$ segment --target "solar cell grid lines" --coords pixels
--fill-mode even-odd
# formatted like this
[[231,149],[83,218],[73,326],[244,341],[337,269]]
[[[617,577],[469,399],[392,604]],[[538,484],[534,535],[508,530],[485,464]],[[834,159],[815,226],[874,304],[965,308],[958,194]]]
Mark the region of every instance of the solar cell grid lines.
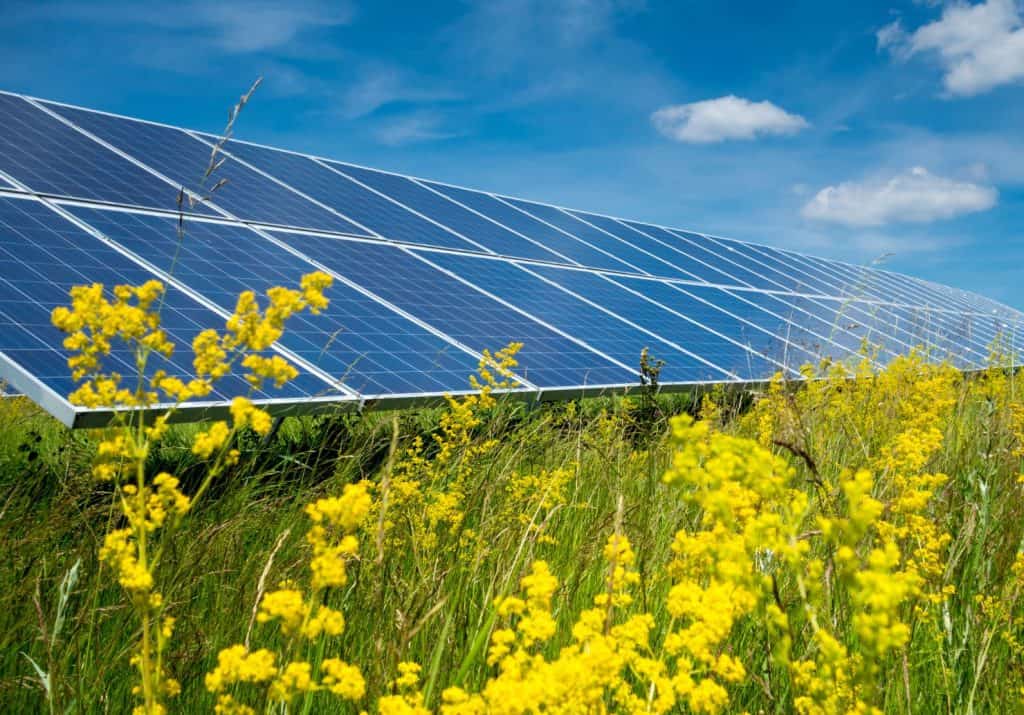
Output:
[[[659,302],[649,297],[646,289],[634,290],[606,277],[583,271],[534,267],[532,271],[584,298],[602,306],[614,306],[617,315],[625,318],[653,335],[668,336],[674,347],[742,379],[751,380],[776,370],[789,368],[748,347],[741,330],[734,330],[738,325],[729,325],[726,316],[711,315],[701,303],[687,300],[685,293],[673,294],[671,301]],[[730,331],[736,338],[727,336],[722,330]]]
[[[459,352],[429,332],[344,284],[332,286],[330,306],[318,316],[299,316],[284,335],[282,345],[332,377],[336,377],[357,392],[368,395],[433,393],[460,390],[477,361],[471,356]],[[189,224],[180,245],[176,239],[173,217],[148,216],[75,207],[72,212],[151,264],[170,272],[206,298],[228,311],[233,310],[239,293],[247,289],[262,292],[276,285],[297,285],[301,275],[315,270],[314,266],[242,226],[197,221]]]
[[[66,196],[114,203],[174,210],[178,207],[178,191],[172,186],[128,160],[98,143],[22,98],[0,93],[0,170],[35,193],[47,195]],[[211,213],[202,207],[195,209],[201,213]]]
[[547,323],[568,334],[586,336],[586,342],[621,364],[635,363],[639,355],[637,348],[647,347],[667,362],[662,375],[666,382],[693,383],[716,382],[739,379],[726,370],[671,345],[609,310],[550,281],[522,266],[507,261],[449,254],[434,254],[431,261],[463,277],[477,286],[485,286],[488,292],[518,306]]
[[[152,278],[152,274],[115,249],[96,238],[38,201],[26,198],[0,197],[0,228],[4,239],[0,248],[0,321],[3,325],[3,356],[7,366],[21,366],[4,375],[5,380],[19,391],[30,396],[65,419],[74,411],[64,398],[74,389],[67,363],[68,352],[62,347],[63,336],[50,322],[52,308],[68,303],[68,293],[73,286],[94,283],[138,285]],[[188,345],[200,331],[223,320],[218,315],[171,286],[167,291],[161,321],[172,342]],[[335,391],[327,382],[304,373],[277,396],[296,401]],[[191,362],[175,354],[166,359],[156,355],[149,365],[150,372],[160,369],[186,377],[192,374]],[[239,377],[227,376],[211,399],[222,401],[250,390]],[[130,375],[135,369],[133,357],[116,347],[109,358],[112,369]],[[255,399],[270,399],[269,395],[257,393]]]
[[[229,156],[212,156],[212,146],[181,130],[161,125],[137,122],[109,115],[50,104],[52,109],[84,129],[144,163],[199,196],[209,196],[215,203],[239,219],[269,224],[300,225],[315,229],[359,233],[354,224],[306,199],[294,191],[241,164]],[[219,162],[215,175],[206,176],[211,161]]]
[[507,202],[556,228],[585,241],[589,244],[623,259],[637,270],[655,276],[691,278],[692,274],[687,273],[671,263],[663,260],[610,233],[595,227],[580,219],[564,211],[550,206],[508,198],[502,198]]
[[[168,286],[162,321],[174,342],[185,347],[201,329],[224,324],[241,292],[296,285],[301,276],[319,269],[335,278],[322,314],[296,316],[272,351],[296,365],[300,376],[282,390],[254,394],[276,414],[427,402],[466,390],[483,352],[522,342],[509,391],[523,399],[542,400],[631,390],[640,384],[639,359],[643,349],[664,362],[660,389],[691,389],[704,384],[765,382],[778,373],[800,380],[800,367],[826,359],[855,362],[868,353],[878,367],[914,348],[968,370],[983,367],[998,342],[1015,362],[1022,313],[989,299],[912,277],[768,246],[490,193],[231,139],[222,144],[213,176],[207,176],[217,136],[0,92],[0,383],[35,400],[69,426],[101,424],[112,408],[82,409],[66,400],[73,387],[60,332],[49,322],[52,308],[67,303],[70,287],[82,284],[139,284],[156,277]],[[186,404],[183,416],[199,419],[225,409],[231,396],[249,391],[241,376],[229,375],[212,396]],[[192,369],[187,349],[149,366],[187,377]],[[111,368],[130,375],[133,357],[121,347],[109,356]],[[178,204],[181,187],[199,201]]]
[[629,271],[634,270],[628,263],[600,250],[577,238],[545,223],[489,194],[444,185],[425,182],[428,186],[493,219],[504,226],[546,246],[551,250],[566,258],[568,263],[615,271]]
[[458,249],[470,249],[474,246],[445,228],[405,208],[395,201],[367,188],[326,164],[307,157],[241,142],[228,142],[226,150],[230,154],[262,170],[273,174],[297,189],[344,215],[361,228],[357,235],[377,236],[397,241]]
[[404,206],[446,227],[468,241],[472,241],[483,249],[498,255],[534,259],[542,261],[558,261],[561,257],[542,246],[508,230],[415,181],[401,176],[334,162],[333,166],[360,182],[394,199]]
[[554,388],[581,385],[621,385],[636,380],[634,372],[567,338],[527,315],[511,308],[468,283],[459,280],[430,265],[431,254],[421,255],[393,246],[304,235],[278,234],[281,239],[298,250],[317,256],[323,265],[348,277],[399,308],[430,324],[444,325],[446,334],[478,351],[521,341],[525,345],[518,357],[520,365],[517,373],[535,385]]

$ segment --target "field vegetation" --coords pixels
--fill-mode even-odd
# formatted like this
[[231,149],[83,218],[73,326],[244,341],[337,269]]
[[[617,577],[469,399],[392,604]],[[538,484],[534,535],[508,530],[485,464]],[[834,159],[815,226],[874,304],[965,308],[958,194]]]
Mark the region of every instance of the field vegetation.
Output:
[[[20,713],[442,713],[446,715],[553,713],[968,713],[1024,711],[1024,393],[1001,345],[994,345],[989,369],[965,374],[916,352],[873,370],[870,344],[857,361],[807,366],[801,381],[775,380],[757,390],[660,395],[657,356],[638,356],[643,380],[629,395],[543,405],[506,397],[519,345],[486,353],[467,384],[477,391],[436,408],[360,414],[333,412],[275,422],[246,395],[237,395],[225,420],[173,425],[174,407],[145,422],[128,409],[105,430],[69,432],[22,398],[0,398],[0,709]],[[253,390],[274,390],[295,377],[295,368],[268,351],[296,313],[318,313],[331,298],[331,277],[313,272],[296,285],[240,295],[233,317],[193,341],[193,376],[168,375],[157,367],[174,347],[159,327],[164,285],[77,287],[52,321],[65,332],[79,405],[133,408],[205,398],[225,374],[243,374]],[[135,375],[112,374],[106,364],[112,349],[134,357]],[[220,143],[203,178],[214,195]],[[226,138],[252,89],[230,114]]]
[[[967,375],[914,354],[876,373],[869,362],[810,366],[804,382],[776,380],[759,391],[658,395],[657,362],[644,356],[645,381],[630,396],[536,405],[503,397],[518,345],[485,356],[471,383],[480,392],[437,408],[290,418],[275,430],[268,415],[239,395],[227,420],[191,426],[123,418],[104,431],[68,432],[19,397],[0,402],[0,709],[6,712],[426,713],[1013,712],[1024,708],[1024,581],[1022,476],[1024,401],[1016,376],[995,350],[991,369]],[[320,310],[330,298],[330,277],[311,273],[298,288],[243,295],[224,329],[204,332],[194,343],[196,379],[184,381],[153,369],[149,361],[171,349],[159,327],[160,286],[80,288],[53,320],[68,333],[80,403],[135,406],[202,396],[227,371],[246,373],[254,388],[286,383],[295,370],[265,352],[295,313]],[[141,379],[108,373],[103,358],[117,342],[131,346]]]

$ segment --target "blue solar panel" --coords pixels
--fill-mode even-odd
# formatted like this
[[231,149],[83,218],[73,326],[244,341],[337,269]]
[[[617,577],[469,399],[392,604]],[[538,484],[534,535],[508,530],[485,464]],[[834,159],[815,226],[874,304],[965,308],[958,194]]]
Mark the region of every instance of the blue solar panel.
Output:
[[[742,329],[726,315],[714,310],[682,293],[674,293],[672,302],[666,304],[670,311],[644,298],[651,286],[638,286],[638,295],[595,273],[576,270],[533,267],[532,270],[581,296],[610,310],[618,315],[718,367],[747,380],[761,379],[782,367],[772,362],[756,351],[746,348]],[[735,342],[722,336],[722,332],[732,335]]]
[[778,286],[761,275],[750,271],[740,265],[724,259],[714,245],[702,236],[680,231],[671,231],[655,226],[628,221],[624,221],[625,224],[636,230],[651,236],[670,245],[677,245],[680,250],[709,265],[713,266],[728,277],[725,281],[721,281],[721,285],[742,285],[771,290],[777,290]]
[[720,381],[729,375],[723,370],[714,368],[623,321],[615,318],[505,260],[480,258],[437,253],[429,255],[431,261],[455,273],[566,333],[583,340],[598,350],[626,365],[638,365],[641,352],[647,346],[653,355],[666,361],[661,377],[664,382],[689,382]]
[[[354,390],[367,395],[387,394],[436,393],[467,388],[469,375],[476,369],[476,359],[379,303],[338,281],[327,292],[331,305],[319,315],[299,315],[289,323],[281,343],[296,354]],[[74,213],[97,229],[161,269],[171,273],[207,299],[227,310],[233,310],[239,293],[247,289],[262,292],[273,286],[297,287],[301,276],[316,269],[311,264],[242,226],[194,221],[187,223],[184,242],[177,242],[174,220],[162,217],[75,207]]]
[[383,237],[390,240],[458,249],[473,249],[477,247],[443,228],[422,218],[380,195],[363,187],[340,173],[303,156],[240,142],[230,142],[227,149],[231,154],[269,173]]
[[738,291],[734,293],[715,287],[673,285],[675,289],[711,302],[717,307],[758,326],[775,336],[786,340],[791,346],[785,350],[789,359],[782,361],[790,365],[794,359],[801,364],[816,363],[826,356],[842,359],[848,358],[852,353],[847,347],[830,339],[828,328],[807,314],[792,309],[781,302],[762,301],[763,305],[758,305],[750,300],[751,293]]
[[461,206],[449,199],[405,177],[338,163],[331,163],[346,174],[392,198],[405,206],[434,220],[462,236],[474,241],[484,249],[500,255],[519,257],[543,261],[562,261],[561,257],[550,251]]
[[[664,385],[759,379],[827,357],[852,361],[865,348],[881,365],[916,346],[962,367],[983,366],[995,342],[1017,338],[1024,315],[989,299],[907,276],[773,248],[470,190],[240,142],[226,142],[211,204],[194,207],[181,243],[176,230],[179,184],[197,194],[213,189],[203,178],[216,137],[0,92],[0,377],[13,377],[65,421],[89,420],[55,397],[72,390],[58,333],[49,325],[49,308],[68,301],[67,290],[79,282],[139,283],[163,271],[173,274],[165,318],[174,339],[186,344],[199,329],[220,326],[241,291],[296,284],[301,275],[319,267],[336,275],[329,309],[321,316],[297,316],[277,349],[296,358],[302,374],[279,398],[284,404],[363,397],[373,404],[434,396],[467,388],[481,351],[523,341],[519,360],[520,389],[564,392],[636,384],[641,349],[667,361],[661,376]],[[118,243],[114,246],[65,218],[66,210]],[[248,388],[235,376],[214,398],[217,402]],[[190,357],[184,349],[166,365],[187,377]],[[132,358],[121,350],[110,358],[123,373],[132,372]]]
[[[514,341],[525,344],[517,357],[520,366],[515,372],[539,387],[561,387],[587,385],[622,385],[637,382],[636,375],[477,290],[434,268],[405,250],[386,245],[301,235],[278,233],[278,237],[300,251],[314,256],[326,266],[373,291],[377,295],[475,350],[497,350]],[[427,260],[435,258],[435,254],[422,253]]]
[[907,332],[911,337],[913,346],[928,349],[934,358],[941,359],[948,357],[958,364],[981,361],[987,357],[987,353],[980,350],[967,325],[949,320],[950,314],[938,311],[897,306],[886,306],[882,309],[887,319]]
[[[643,249],[678,267],[689,279],[716,284],[742,285],[730,276],[684,252],[680,245],[667,244],[649,235],[641,233],[615,219],[579,211],[570,211],[573,215],[633,245]],[[679,244],[678,240],[672,237],[673,244]]]
[[621,259],[634,267],[634,272],[645,272],[651,275],[673,278],[686,278],[691,279],[695,276],[680,269],[672,263],[661,260],[656,256],[645,252],[609,233],[598,229],[562,210],[554,207],[510,198],[502,197],[506,201],[537,218]]
[[812,334],[823,337],[832,343],[841,346],[846,352],[845,356],[834,355],[834,351],[826,350],[827,354],[832,354],[839,359],[860,351],[862,343],[862,338],[845,329],[834,321],[834,315],[829,319],[823,318],[816,312],[810,312],[798,304],[797,297],[749,290],[727,290],[728,293],[743,301],[748,302],[775,315],[783,318],[789,323],[800,325]]
[[485,215],[506,227],[536,241],[565,258],[569,262],[575,262],[581,265],[616,271],[636,271],[624,261],[618,259],[568,235],[499,200],[492,196],[481,192],[428,182],[423,182],[428,186]]
[[[102,283],[109,289],[118,284],[138,285],[152,279],[154,275],[39,202],[32,200],[0,197],[0,351],[60,396],[66,396],[75,388],[67,363],[68,354],[62,346],[64,335],[50,323],[50,314],[54,307],[70,304],[69,290],[74,286]],[[176,289],[169,287],[161,314],[162,326],[178,348],[169,360],[156,355],[150,358],[149,373],[159,368],[183,377],[192,375],[190,346],[193,339],[203,329],[224,326],[224,319]],[[258,393],[256,398],[277,397],[300,399],[328,390],[328,383],[306,374],[273,395]],[[105,368],[132,377],[136,371],[133,355],[118,345],[104,361]],[[229,375],[217,384],[217,392],[205,399],[225,400],[234,395],[248,393],[248,386],[241,377]]]
[[[156,177],[19,97],[0,93],[0,169],[38,193],[173,210],[177,208],[178,188]],[[210,212],[199,207],[198,212]]]
[[776,283],[779,288],[797,293],[814,294],[842,295],[842,285],[836,281],[815,273],[806,267],[791,261],[787,262],[758,252],[753,246],[733,241],[723,240],[716,237],[706,239],[721,247],[724,255],[753,271],[759,271],[762,275]]
[[156,170],[176,183],[194,191],[198,195],[208,195],[212,186],[217,186],[211,201],[242,220],[368,235],[353,224],[224,155],[217,156],[223,160],[210,178],[203,179],[211,160],[211,147],[179,129],[58,105],[49,105],[56,111],[86,130]]
[[635,290],[665,306],[694,318],[703,324],[747,346],[756,353],[788,367],[797,368],[809,362],[815,362],[820,355],[821,339],[755,306],[740,300],[718,287],[686,285],[626,277],[614,277],[616,282]]

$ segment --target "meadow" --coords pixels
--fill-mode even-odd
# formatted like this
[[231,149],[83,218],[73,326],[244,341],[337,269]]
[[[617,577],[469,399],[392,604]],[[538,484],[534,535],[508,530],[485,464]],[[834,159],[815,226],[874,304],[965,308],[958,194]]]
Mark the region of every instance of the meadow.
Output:
[[[268,416],[243,397],[235,401],[229,421],[191,425],[123,420],[107,430],[69,432],[20,397],[0,401],[0,711],[11,712],[426,713],[828,713],[1017,712],[1024,709],[1023,397],[1016,373],[999,365],[969,375],[911,354],[874,373],[868,362],[808,366],[804,382],[778,379],[758,390],[660,395],[650,360],[647,383],[628,395],[535,405],[502,397],[517,346],[487,355],[472,383],[481,392],[435,408],[289,418],[275,431]],[[247,370],[253,385],[289,380],[289,366],[260,356],[290,316],[329,300],[329,281],[315,274],[297,289],[241,298],[233,320],[195,343],[196,380],[184,381],[146,369],[146,355],[166,350],[157,318],[160,286],[80,291],[54,322],[69,333],[83,404],[144,404],[199,395],[226,370]],[[103,372],[104,340],[134,345],[144,379],[136,382]]]

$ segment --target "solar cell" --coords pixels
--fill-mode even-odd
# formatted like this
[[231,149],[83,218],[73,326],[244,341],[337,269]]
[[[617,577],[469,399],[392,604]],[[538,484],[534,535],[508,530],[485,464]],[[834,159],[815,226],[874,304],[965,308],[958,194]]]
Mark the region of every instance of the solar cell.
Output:
[[424,184],[496,221],[507,228],[540,243],[550,250],[580,265],[616,271],[636,271],[628,263],[558,230],[486,193],[429,182]]
[[690,316],[747,346],[756,353],[765,356],[776,363],[776,370],[780,365],[796,369],[809,362],[816,362],[822,353],[823,339],[762,309],[741,300],[718,287],[694,285],[682,285],[621,276],[617,276],[613,280],[638,292],[669,308]]
[[777,290],[779,286],[760,275],[752,273],[743,267],[722,257],[707,240],[700,236],[684,232],[672,231],[655,226],[628,221],[623,221],[624,224],[644,234],[661,240],[670,245],[678,245],[680,250],[717,269],[727,277],[724,281],[719,281],[721,285],[738,285],[773,290]]
[[743,257],[744,264],[752,270],[758,270],[767,277],[773,280],[788,291],[807,294],[844,295],[842,283],[808,270],[804,266],[759,253],[751,246],[737,242],[708,237],[708,240],[722,247],[731,258],[736,259]]
[[517,373],[534,385],[549,388],[559,387],[632,384],[638,380],[636,374],[546,326],[428,264],[437,255],[430,253],[417,254],[394,246],[321,237],[279,233],[278,237],[300,251],[317,257],[319,262],[371,290],[377,295],[477,351],[499,349],[514,341],[523,342]]
[[[709,310],[707,306],[681,293],[676,293],[671,303],[656,303],[650,296],[651,286],[640,286],[636,291],[592,272],[554,268],[531,267],[531,271],[543,276],[578,295],[602,306],[670,343],[678,350],[687,352],[727,372],[746,380],[761,379],[784,367],[749,347],[737,322],[718,311]],[[726,332],[736,337],[725,337]]]
[[[686,253],[677,245],[670,245],[624,224],[616,219],[579,211],[569,211],[576,217],[604,231],[612,234],[622,240],[657,256],[663,260],[677,266],[688,279],[718,284],[741,285],[738,281],[710,265]],[[679,242],[673,239],[673,243]]]
[[689,241],[693,244],[700,244],[707,250],[719,258],[718,264],[723,266],[726,271],[735,274],[739,271],[741,276],[752,286],[769,290],[779,290],[792,291],[797,288],[798,282],[787,272],[779,272],[764,263],[753,260],[743,252],[733,250],[731,246],[724,245],[707,236],[678,231],[674,231],[679,237]]
[[[111,151],[20,97],[0,93],[0,170],[37,193],[73,197],[98,201],[177,210],[178,189]],[[195,212],[210,213],[207,209],[200,207]]]
[[[475,369],[477,360],[362,293],[338,281],[329,290],[330,305],[321,315],[299,315],[290,322],[281,342],[283,346],[362,395],[440,393],[467,388],[467,376]],[[73,207],[72,211],[83,220],[162,270],[172,273],[202,296],[225,309],[233,310],[239,293],[250,289],[261,293],[272,286],[297,287],[301,276],[316,269],[308,262],[245,227],[236,225],[196,221],[186,224],[184,240],[179,243],[173,218]]]
[[[7,376],[16,388],[35,397],[32,385],[40,385],[61,400],[75,388],[67,363],[68,353],[63,347],[64,334],[52,325],[50,315],[53,308],[70,303],[69,292],[73,286],[103,283],[109,289],[118,284],[138,285],[154,278],[153,274],[36,200],[0,196],[0,353],[20,368],[18,373]],[[188,347],[200,330],[224,325],[224,319],[174,287],[168,287],[161,314],[161,324],[178,349],[170,359],[155,355],[150,358],[148,375],[159,368],[183,377],[192,376],[191,355]],[[303,399],[329,391],[329,384],[305,373],[280,391],[255,394],[258,399],[278,398]],[[129,376],[136,373],[134,357],[121,346],[116,346],[104,361],[106,368]],[[248,385],[239,376],[227,375],[217,386],[217,391],[206,400],[226,400],[235,395],[249,393]]]
[[900,306],[885,306],[884,310],[891,321],[897,324],[912,336],[915,345],[919,345],[927,349],[937,359],[949,358],[959,365],[982,361],[987,358],[987,353],[980,351],[976,338],[972,334],[969,324],[954,320],[950,320],[951,314],[924,308],[911,308]]
[[663,260],[655,255],[642,250],[610,233],[595,227],[560,209],[542,204],[504,197],[498,197],[505,201],[549,224],[596,247],[620,258],[638,270],[655,276],[692,279],[693,275],[682,270],[672,263]]
[[435,221],[461,236],[472,240],[485,250],[501,255],[520,257],[543,261],[560,261],[565,259],[540,245],[506,229],[499,224],[471,211],[442,195],[410,179],[393,174],[332,162],[341,171],[348,175],[397,201],[402,205]]
[[82,128],[139,160],[199,196],[209,196],[211,201],[242,220],[368,235],[352,223],[304,198],[295,192],[226,156],[218,155],[216,171],[209,177],[205,176],[211,161],[211,146],[179,129],[100,113],[51,104],[52,109]]
[[502,259],[490,259],[450,254],[436,253],[429,256],[432,262],[454,272],[475,285],[486,287],[487,291],[515,305],[567,334],[579,337],[598,350],[625,365],[638,365],[641,351],[646,346],[654,356],[667,361],[661,376],[664,383],[703,382],[734,378],[728,373],[674,347],[626,321],[574,296],[564,289],[546,281],[522,267]]
[[467,250],[473,250],[475,246],[442,227],[419,216],[389,199],[362,186],[341,173],[307,157],[241,142],[233,141],[228,144],[227,151],[238,158],[280,178],[297,189],[334,209],[369,230],[361,233],[373,234],[395,241]]

